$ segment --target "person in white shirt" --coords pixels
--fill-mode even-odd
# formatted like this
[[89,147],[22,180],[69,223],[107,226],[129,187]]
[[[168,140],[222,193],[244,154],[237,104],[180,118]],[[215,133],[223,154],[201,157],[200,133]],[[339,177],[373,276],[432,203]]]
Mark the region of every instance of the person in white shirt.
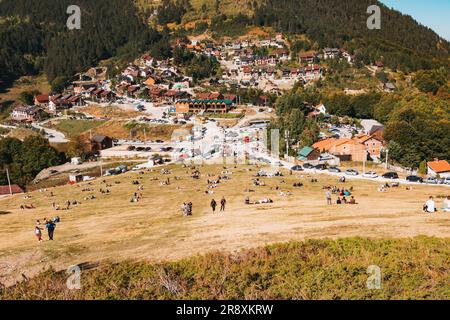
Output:
[[428,201],[426,202],[424,207],[424,211],[430,213],[434,213],[435,211],[435,203],[432,196],[430,196]]
[[448,196],[444,199],[443,204],[443,211],[448,212],[450,212],[450,196]]

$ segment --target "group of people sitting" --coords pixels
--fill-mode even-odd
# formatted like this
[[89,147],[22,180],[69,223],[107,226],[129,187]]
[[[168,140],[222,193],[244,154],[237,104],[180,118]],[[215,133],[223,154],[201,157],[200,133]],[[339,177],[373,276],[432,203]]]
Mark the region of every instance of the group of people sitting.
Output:
[[200,179],[201,174],[200,173],[198,170],[196,170],[192,173],[191,177],[194,179]]
[[350,199],[348,199],[344,196],[343,195],[342,200],[339,196],[337,199],[336,204],[356,204],[356,200],[353,195]]
[[193,205],[192,202],[188,202],[190,203],[183,203],[183,205],[181,207],[182,212],[184,216],[192,216],[193,209]]
[[[423,212],[426,213],[433,213],[438,211],[436,207],[436,204],[432,195],[429,198],[423,206]],[[446,212],[450,212],[450,196],[446,196],[442,204],[441,211]]]
[[273,200],[269,198],[265,198],[255,201],[250,201],[250,198],[247,196],[244,203],[247,205],[260,204],[264,204],[273,203]]
[[34,209],[35,209],[35,206],[32,204],[28,205],[21,205],[20,208],[22,210],[29,209],[27,210]]
[[130,202],[135,203],[140,202],[140,199],[141,201],[143,197],[142,193],[135,192],[132,197],[130,201]]
[[386,182],[386,183],[382,185],[378,188],[378,192],[385,192],[388,190],[386,189],[393,188],[397,188],[401,185],[397,182],[391,184],[393,185],[390,185],[390,184]]
[[267,185],[263,182],[265,181],[263,181],[258,178],[254,179],[253,180],[253,185],[256,186],[264,186]]

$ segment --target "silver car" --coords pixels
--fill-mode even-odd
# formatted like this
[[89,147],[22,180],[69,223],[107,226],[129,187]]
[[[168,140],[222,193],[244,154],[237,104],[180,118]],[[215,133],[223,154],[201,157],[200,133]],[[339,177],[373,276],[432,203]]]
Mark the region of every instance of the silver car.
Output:
[[359,174],[357,170],[351,169],[347,169],[345,172],[346,175],[355,176]]

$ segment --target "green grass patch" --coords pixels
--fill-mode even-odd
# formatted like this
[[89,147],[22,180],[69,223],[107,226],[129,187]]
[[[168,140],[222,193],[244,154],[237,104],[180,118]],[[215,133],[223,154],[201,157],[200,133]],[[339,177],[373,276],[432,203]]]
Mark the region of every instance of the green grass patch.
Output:
[[52,127],[57,130],[63,132],[67,137],[78,135],[83,133],[89,130],[94,129],[105,123],[107,121],[99,120],[61,120]]
[[[176,262],[153,264],[142,262],[124,262],[112,264],[103,264],[96,268],[82,271],[81,290],[68,290],[65,284],[68,276],[64,271],[60,272],[49,270],[26,282],[4,290],[0,294],[0,299],[219,299],[436,299],[447,299],[450,295],[450,273],[449,269],[450,239],[423,237],[417,237],[412,239],[381,239],[351,238],[335,240],[311,240],[274,245],[243,251],[237,254],[213,253],[181,260]],[[366,284],[370,276],[367,269],[374,264],[381,269],[381,289],[369,289]]]

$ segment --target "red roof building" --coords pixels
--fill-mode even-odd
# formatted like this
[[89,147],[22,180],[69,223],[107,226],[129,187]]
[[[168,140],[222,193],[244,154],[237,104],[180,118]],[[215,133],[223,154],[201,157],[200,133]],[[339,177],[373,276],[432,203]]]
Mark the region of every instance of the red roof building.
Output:
[[449,177],[450,177],[450,164],[445,160],[440,160],[436,159],[433,161],[431,161],[427,163],[428,170],[428,174],[435,176],[435,175],[439,174],[442,178]]
[[24,193],[24,191],[17,185],[11,185],[11,190],[10,188],[7,184],[6,186],[0,186],[0,196],[9,195],[10,195],[12,191],[12,194],[17,194]]

